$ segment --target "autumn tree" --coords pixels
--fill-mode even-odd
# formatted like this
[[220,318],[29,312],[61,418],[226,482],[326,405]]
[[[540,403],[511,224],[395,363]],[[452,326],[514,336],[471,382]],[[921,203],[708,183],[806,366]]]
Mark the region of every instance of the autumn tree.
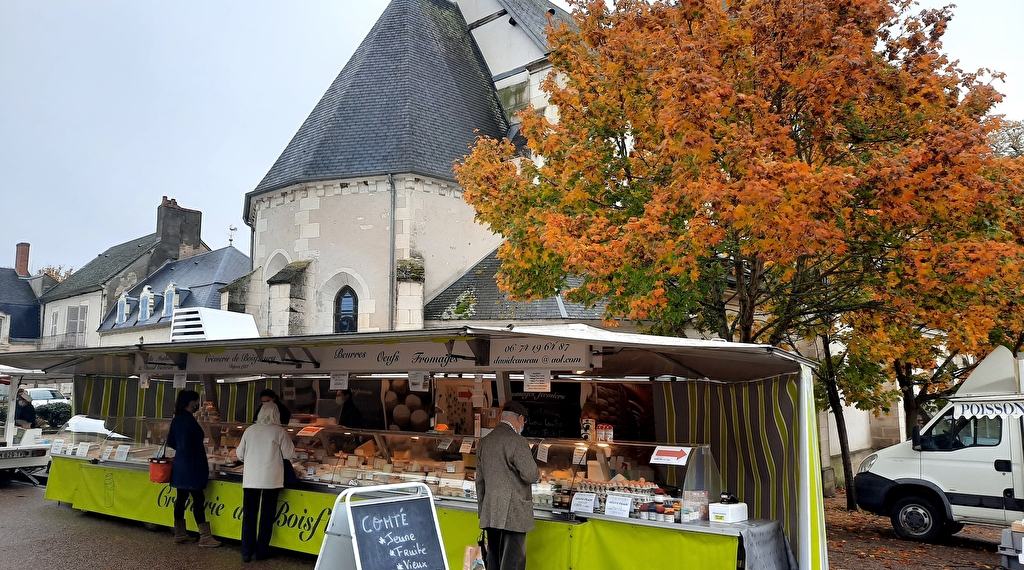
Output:
[[51,264],[38,270],[37,274],[42,275],[46,275],[52,278],[57,282],[61,282],[68,278],[73,272],[73,268],[70,267],[65,269],[63,265],[57,265],[55,266]]
[[[482,139],[455,171],[478,218],[503,236],[499,285],[518,298],[543,298],[562,290],[580,302],[606,301],[608,319],[629,319],[654,333],[680,335],[697,333],[732,340],[798,346],[799,341],[857,331],[856,361],[893,364],[898,352],[878,349],[916,327],[949,336],[944,340],[966,350],[983,342],[1020,276],[1020,242],[1014,237],[1020,206],[1020,177],[991,152],[987,114],[999,97],[984,75],[959,71],[939,50],[950,11],[933,9],[914,16],[910,0],[743,0],[617,1],[575,1],[576,28],[563,26],[551,32],[553,73],[543,85],[560,114],[554,123],[528,109],[521,113],[522,132],[537,160],[518,161],[509,141]],[[829,390],[828,406],[836,413],[848,482],[852,479],[839,390]],[[582,281],[569,288],[570,274]]]

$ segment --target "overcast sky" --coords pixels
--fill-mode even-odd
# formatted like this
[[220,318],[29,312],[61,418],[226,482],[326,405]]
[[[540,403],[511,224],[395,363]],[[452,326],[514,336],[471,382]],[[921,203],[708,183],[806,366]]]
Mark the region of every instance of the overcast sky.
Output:
[[[230,225],[237,227],[234,245],[249,254],[249,229],[242,221],[243,196],[260,181],[387,4],[387,0],[182,0],[167,2],[144,0],[0,0],[0,267],[13,267],[17,242],[31,243],[30,271],[50,265],[78,268],[109,247],[153,232],[161,196],[175,198],[181,206],[203,211],[203,240],[214,250],[228,245]],[[969,69],[988,67],[1010,74],[1000,90],[1008,97],[998,110],[1011,118],[1024,119],[1024,62],[1021,35],[1024,28],[1024,0],[962,0],[946,39],[946,51]],[[924,5],[937,6],[947,2],[925,0]]]

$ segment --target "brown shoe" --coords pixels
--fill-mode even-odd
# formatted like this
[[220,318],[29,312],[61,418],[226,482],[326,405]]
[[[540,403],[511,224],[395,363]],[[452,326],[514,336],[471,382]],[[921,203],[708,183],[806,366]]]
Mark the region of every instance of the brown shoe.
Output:
[[173,540],[174,544],[183,544],[192,542],[192,538],[187,533],[185,520],[174,520],[174,536]]
[[198,525],[200,533],[199,546],[209,548],[214,548],[219,547],[223,544],[212,536],[209,522],[205,522]]

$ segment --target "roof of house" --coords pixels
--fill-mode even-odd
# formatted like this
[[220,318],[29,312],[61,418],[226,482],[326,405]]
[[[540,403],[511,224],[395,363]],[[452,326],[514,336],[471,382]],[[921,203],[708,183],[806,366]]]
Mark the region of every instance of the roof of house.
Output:
[[[177,286],[179,293],[178,308],[201,307],[219,309],[221,305],[220,289],[251,270],[251,260],[232,245],[221,249],[166,263],[154,273],[127,292],[131,305],[131,313],[123,324],[117,324],[117,302],[109,312],[98,330],[105,331],[117,330],[137,326],[147,326],[170,321],[171,317],[164,315],[164,292],[172,281]],[[139,322],[139,297],[145,286],[149,286],[154,296],[152,316],[144,322]]]
[[9,337],[13,339],[36,339],[40,337],[40,325],[39,320],[40,304],[29,282],[24,278],[18,275],[14,268],[0,268],[0,312],[9,315],[11,319],[9,333]]
[[252,197],[297,183],[399,173],[419,174],[453,181],[453,161],[467,154],[478,133],[498,138],[506,134],[508,125],[486,64],[457,6],[447,0],[393,0],[257,187],[246,195],[244,217],[247,221]]
[[112,246],[78,270],[73,272],[68,278],[56,285],[39,298],[43,303],[101,289],[103,285],[159,243],[159,236],[154,233],[118,245]]
[[549,18],[558,21],[564,21],[574,26],[575,24],[570,14],[561,8],[546,0],[497,0],[498,2],[544,53],[548,53],[550,49],[545,32],[549,24]]
[[[499,289],[495,277],[500,267],[496,248],[457,280],[427,303],[424,309],[424,321],[439,321],[446,320],[456,324],[461,320],[488,321],[583,320],[601,320],[604,310],[603,304],[590,308],[567,300],[561,295],[533,301],[514,301]],[[570,285],[575,285],[579,280],[570,280]]]

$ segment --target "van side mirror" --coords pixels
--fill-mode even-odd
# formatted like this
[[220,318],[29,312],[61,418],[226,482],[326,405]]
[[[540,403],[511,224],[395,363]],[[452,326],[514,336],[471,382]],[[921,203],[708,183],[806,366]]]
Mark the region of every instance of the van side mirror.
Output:
[[912,429],[911,439],[912,443],[912,448],[916,451],[922,451],[922,437],[919,426],[914,426]]

